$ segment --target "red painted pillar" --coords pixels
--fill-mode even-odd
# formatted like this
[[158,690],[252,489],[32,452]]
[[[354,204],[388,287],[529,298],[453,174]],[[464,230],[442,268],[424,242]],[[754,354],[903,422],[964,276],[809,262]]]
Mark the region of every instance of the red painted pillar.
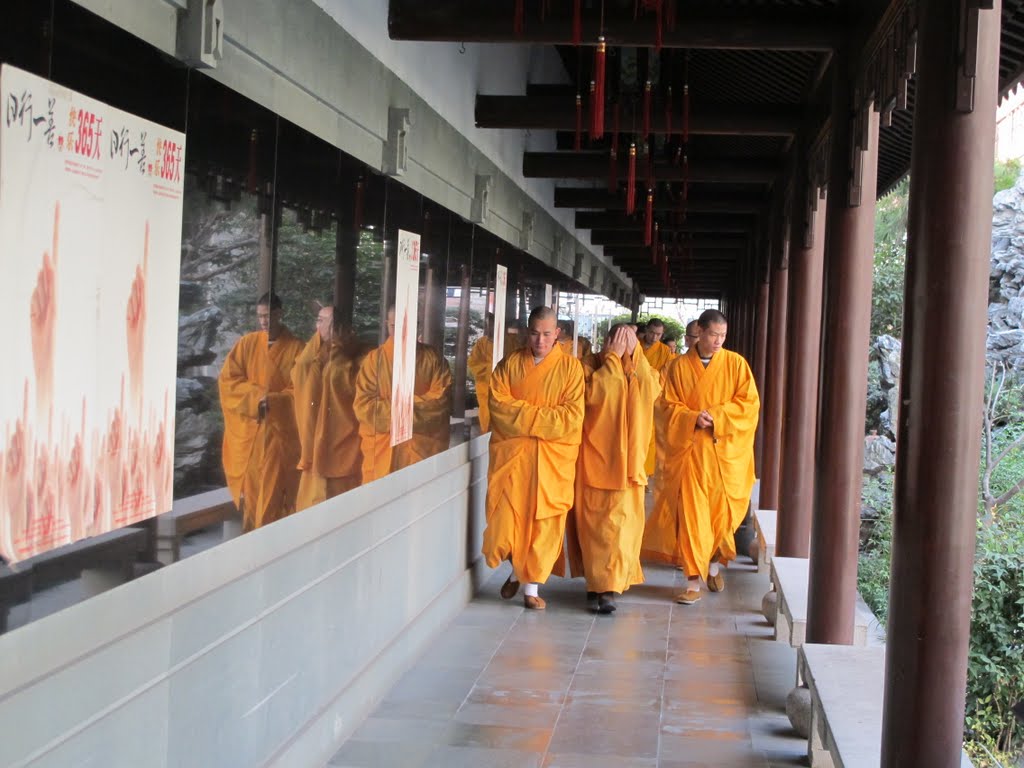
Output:
[[[753,318],[754,335],[753,344],[753,370],[759,394],[764,392],[767,356],[766,350],[768,331],[768,325],[770,286],[767,273],[758,281],[756,296],[756,312]],[[757,476],[761,477],[763,466],[763,456],[764,428],[763,423],[759,423],[755,437],[755,465]]]
[[808,557],[814,492],[814,471],[817,431],[818,394],[825,222],[825,206],[818,202],[818,211],[809,211],[812,221],[805,222],[806,215],[796,215],[791,244],[790,275],[791,284],[787,334],[786,367],[787,373],[783,424],[782,453],[783,457],[775,552],[782,557]]
[[[807,643],[852,644],[856,597],[869,333],[871,304],[879,115],[869,103],[857,116],[864,124],[861,147],[854,153],[854,114],[848,55],[841,51],[834,58],[831,155],[829,167],[826,233],[826,264],[825,311],[820,410],[820,438],[817,448],[815,495],[811,536]],[[862,191],[858,200],[850,193],[856,183]],[[859,162],[850,162],[857,153]]]
[[[977,490],[985,370],[984,361],[989,277],[997,71],[1000,41],[1000,1],[990,10],[966,10],[969,47],[966,66],[958,54],[962,35],[960,3],[920,0],[918,7],[918,62],[908,227],[907,273],[894,516],[892,565],[883,720],[882,766],[886,768],[954,768],[960,765],[971,607],[973,562],[978,507]],[[968,97],[958,107],[953,98],[972,84],[962,74],[974,64],[973,109]]]
[[764,387],[761,391],[762,405],[763,456],[760,480],[759,507],[766,509],[778,510],[781,463],[781,438],[786,372],[785,368],[786,332],[789,274],[788,262],[789,236],[784,218],[775,237],[770,294],[766,351],[767,356]]

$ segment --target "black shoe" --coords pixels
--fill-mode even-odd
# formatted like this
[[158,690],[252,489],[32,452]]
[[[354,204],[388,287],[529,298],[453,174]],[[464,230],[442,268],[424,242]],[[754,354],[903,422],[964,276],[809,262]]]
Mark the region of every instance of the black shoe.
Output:
[[600,611],[599,597],[598,593],[594,592],[588,591],[586,597],[588,610],[595,613]]
[[602,614],[609,614],[615,611],[617,607],[615,601],[616,593],[612,592],[605,592],[600,595],[598,599],[599,611]]

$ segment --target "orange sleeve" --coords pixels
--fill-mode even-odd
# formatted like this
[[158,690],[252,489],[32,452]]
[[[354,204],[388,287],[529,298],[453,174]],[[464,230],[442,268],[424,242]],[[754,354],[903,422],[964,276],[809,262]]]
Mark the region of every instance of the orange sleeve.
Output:
[[559,404],[551,406],[538,406],[512,396],[506,358],[496,369],[492,376],[489,400],[492,428],[509,437],[534,437],[546,440],[579,443],[583,424],[585,383],[582,365],[571,357],[572,363],[562,375],[564,380]]

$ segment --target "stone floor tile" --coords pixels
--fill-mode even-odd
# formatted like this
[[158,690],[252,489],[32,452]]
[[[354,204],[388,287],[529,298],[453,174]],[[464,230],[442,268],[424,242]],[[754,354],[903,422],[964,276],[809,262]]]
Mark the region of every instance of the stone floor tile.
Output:
[[604,756],[589,754],[559,754],[549,753],[543,764],[543,768],[657,768],[658,764],[656,758],[645,758],[614,756]]
[[499,768],[541,768],[543,753],[503,749],[493,749],[463,746],[440,746],[428,755],[423,763],[418,764],[418,768]]
[[656,758],[658,750],[658,719],[648,711],[633,710],[576,703],[567,704],[559,718],[549,748],[552,753],[593,754],[607,756]]
[[454,716],[455,721],[465,723],[518,727],[523,728],[553,728],[561,709],[561,701],[553,704],[528,704],[524,705],[481,703],[466,701]]
[[455,721],[446,733],[445,743],[451,746],[468,747],[478,747],[490,749],[505,749],[519,751],[544,753],[548,745],[554,725],[554,717],[548,727],[518,727],[508,724],[504,725],[484,724]]

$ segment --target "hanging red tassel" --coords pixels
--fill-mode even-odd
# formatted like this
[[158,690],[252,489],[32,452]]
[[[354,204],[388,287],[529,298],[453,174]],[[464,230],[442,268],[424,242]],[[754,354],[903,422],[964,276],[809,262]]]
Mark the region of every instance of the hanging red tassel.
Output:
[[652,242],[653,228],[653,191],[649,186],[647,190],[645,211],[644,242],[644,246],[650,246]]
[[627,215],[632,215],[635,209],[635,192],[636,170],[636,144],[631,142],[629,151],[627,180],[626,197],[626,211]]
[[524,0],[515,0],[514,9],[514,34],[517,36],[521,36],[524,31],[524,20],[525,16],[524,11]]
[[593,124],[592,136],[597,139],[602,139],[604,131],[605,71],[606,47],[605,39],[602,35],[598,40],[598,44],[595,50],[594,69],[595,94],[594,109],[592,115]]
[[364,180],[359,180],[356,184],[353,217],[353,231],[357,232],[362,228],[363,222],[364,194]]
[[589,112],[589,125],[588,127],[590,140],[593,141],[597,138],[596,133],[596,124],[597,96],[596,83],[591,79],[589,89],[589,102],[588,106]]
[[659,238],[660,228],[658,222],[654,222],[651,247],[652,255],[652,261],[656,261],[657,254],[659,253],[659,249],[663,249],[659,242]]
[[582,102],[581,95],[577,91],[575,104],[576,110],[575,135],[574,140],[574,151],[581,151],[582,136]]
[[258,133],[256,129],[253,129],[250,137],[247,185],[247,189],[250,194],[255,194],[257,190],[258,185],[257,151],[258,141]]
[[688,84],[684,84],[683,103],[683,115],[682,140],[684,144],[688,143],[689,137],[690,104],[689,101],[689,88]]
[[688,199],[688,180],[689,174],[688,155],[684,154],[683,161],[683,181],[682,200],[685,210],[685,204]]
[[652,85],[650,80],[646,80],[644,88],[643,99],[642,130],[642,138],[646,141],[650,134],[651,102]]
[[581,44],[582,38],[582,23],[581,0],[574,0],[572,37],[573,45],[578,46]]
[[672,128],[672,109],[673,105],[672,92],[672,88],[670,85],[667,90],[665,114],[666,127],[665,132],[666,136],[665,140],[667,144],[671,140]]

